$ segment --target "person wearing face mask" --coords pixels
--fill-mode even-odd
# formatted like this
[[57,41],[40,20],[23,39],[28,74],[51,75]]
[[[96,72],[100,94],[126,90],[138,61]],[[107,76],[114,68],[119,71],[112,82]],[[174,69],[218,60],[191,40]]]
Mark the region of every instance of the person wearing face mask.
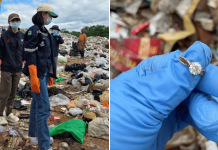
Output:
[[53,10],[51,6],[47,4],[42,4],[37,8],[37,12],[32,18],[33,26],[29,28],[25,34],[25,46],[24,50],[26,63],[24,67],[23,72],[25,75],[30,77],[31,90],[33,91],[33,98],[31,104],[29,126],[29,131],[28,136],[36,140],[40,150],[45,150],[50,149],[50,139],[51,141],[48,125],[48,119],[50,115],[50,108],[49,97],[47,87],[48,84],[53,86],[53,78],[57,79],[56,74],[56,67],[54,57],[53,39],[51,35],[48,31],[45,26],[50,24],[53,18],[57,18],[58,16]]
[[[22,61],[24,61],[23,53],[24,49],[24,33],[20,31],[19,27],[21,23],[21,20],[18,14],[13,13],[9,15],[8,20],[9,25],[8,30],[1,35],[0,44],[0,58],[1,74],[0,95],[0,125],[7,125],[9,121],[10,122],[15,123],[19,121],[19,118],[15,116],[12,112],[12,111],[14,104],[14,100],[15,98],[18,85],[21,76],[22,66]],[[6,106],[6,117],[3,116],[3,113]]]
[[[53,42],[54,52],[54,57],[56,65],[56,69],[58,65],[58,58],[59,44],[63,44],[64,42],[64,41],[60,35],[58,35],[59,30],[60,32],[59,26],[55,25],[54,25],[49,29],[52,29],[52,34],[51,34],[53,38]],[[55,81],[54,82],[55,84]]]

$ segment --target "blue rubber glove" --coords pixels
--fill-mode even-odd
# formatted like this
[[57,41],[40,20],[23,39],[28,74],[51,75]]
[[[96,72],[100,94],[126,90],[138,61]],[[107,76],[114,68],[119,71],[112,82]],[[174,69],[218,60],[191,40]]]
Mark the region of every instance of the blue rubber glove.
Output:
[[[178,51],[164,55],[161,55],[167,58],[163,59],[157,55],[158,60],[153,62],[153,58],[147,59],[131,70],[122,74],[113,80],[111,81],[110,102],[111,107],[110,116],[110,145],[112,150],[126,149],[131,150],[135,149],[139,150],[143,149],[163,149],[167,141],[172,137],[173,133],[187,126],[187,123],[182,120],[178,113],[178,105],[185,100],[198,83],[201,77],[200,75],[195,76],[190,73],[187,66],[182,65],[178,60],[178,57],[182,55],[193,62],[199,62],[203,68],[206,68],[211,59],[211,50],[204,44],[196,41],[184,54]],[[155,70],[155,65],[159,69]],[[160,137],[164,135],[164,139]]]
[[58,36],[58,33],[54,33],[53,36]]

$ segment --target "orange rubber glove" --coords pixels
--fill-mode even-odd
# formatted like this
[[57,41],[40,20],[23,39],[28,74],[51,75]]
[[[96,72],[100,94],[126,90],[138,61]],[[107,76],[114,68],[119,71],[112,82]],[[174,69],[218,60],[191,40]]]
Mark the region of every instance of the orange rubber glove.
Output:
[[49,84],[48,82],[49,86],[52,86],[54,81],[53,82],[53,78],[51,77],[49,77]]
[[30,65],[29,67],[28,65],[30,76],[31,82],[30,80],[31,84],[31,90],[36,93],[40,93],[40,84],[39,80],[37,76],[37,69],[35,65]]

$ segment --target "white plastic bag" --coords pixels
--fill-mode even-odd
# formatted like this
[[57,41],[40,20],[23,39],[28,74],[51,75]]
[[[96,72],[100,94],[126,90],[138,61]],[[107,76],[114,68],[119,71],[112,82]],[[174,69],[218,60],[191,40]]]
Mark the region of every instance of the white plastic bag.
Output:
[[59,66],[61,67],[57,67],[57,72],[61,72],[64,71],[64,66]]
[[73,87],[79,89],[77,90],[81,90],[82,85],[81,84],[81,83],[76,80],[78,79],[73,79],[72,81],[72,85]]
[[104,58],[100,57],[101,58],[96,58],[95,61],[96,64],[99,65],[104,64],[104,66],[107,62],[108,61]]
[[69,113],[73,116],[79,115],[83,113],[83,111],[79,108],[70,108],[69,111]]
[[49,99],[51,106],[66,105],[70,102],[70,99],[64,95],[62,94],[56,94],[58,95],[51,96]]
[[79,102],[77,103],[77,107],[83,109],[83,107],[86,107],[83,105],[89,105],[89,100],[85,99],[83,99],[79,100]]
[[102,138],[103,139],[107,139],[108,141],[109,137],[109,119],[105,118],[101,118],[97,117],[94,119],[90,122],[89,121],[88,130],[88,135],[92,137]]
[[58,61],[61,63],[67,63],[67,58],[62,56],[58,56]]

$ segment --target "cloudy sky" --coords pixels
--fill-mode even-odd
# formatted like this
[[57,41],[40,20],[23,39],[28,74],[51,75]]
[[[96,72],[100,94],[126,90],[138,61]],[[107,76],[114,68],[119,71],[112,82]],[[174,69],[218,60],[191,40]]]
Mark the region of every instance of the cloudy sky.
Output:
[[23,28],[28,28],[33,25],[32,21],[32,17],[36,12],[37,7],[42,3],[46,3],[52,6],[54,10],[55,13],[59,15],[59,17],[57,18],[53,18],[52,23],[45,27],[49,28],[53,25],[59,25],[60,30],[61,29],[65,28],[70,31],[80,31],[80,29],[86,26],[98,25],[96,24],[102,25],[109,26],[109,0],[2,0],[0,15],[0,26],[8,26],[8,18],[9,14],[14,13],[15,13],[19,14],[22,22],[20,27]]

